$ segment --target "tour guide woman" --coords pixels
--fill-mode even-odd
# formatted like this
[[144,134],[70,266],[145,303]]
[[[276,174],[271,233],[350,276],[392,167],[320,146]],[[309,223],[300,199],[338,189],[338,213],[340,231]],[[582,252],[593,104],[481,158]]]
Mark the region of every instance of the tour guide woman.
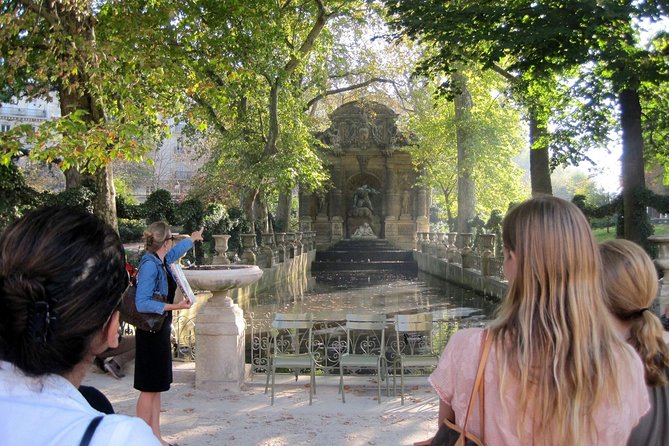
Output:
[[[192,303],[185,299],[175,304],[174,298],[177,285],[169,270],[169,265],[175,262],[193,246],[193,241],[202,240],[202,229],[191,234],[191,239],[187,238],[175,244],[169,227],[165,222],[159,221],[151,224],[144,233],[146,253],[140,261],[137,283],[136,302],[138,311],[149,313],[168,313],[160,330],[156,332],[137,330],[136,337],[136,357],[134,381],[134,388],[140,391],[136,409],[137,416],[145,420],[152,430],[155,436],[165,444],[160,432],[160,422],[161,392],[169,390],[172,379],[172,363],[170,339],[171,310],[189,309]],[[167,304],[152,299],[154,294],[160,294],[167,297]]]

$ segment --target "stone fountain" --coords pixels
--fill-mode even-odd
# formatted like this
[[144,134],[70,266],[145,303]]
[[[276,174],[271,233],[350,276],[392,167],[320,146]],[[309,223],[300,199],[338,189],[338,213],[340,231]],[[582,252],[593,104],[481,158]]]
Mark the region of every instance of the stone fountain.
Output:
[[245,376],[245,323],[242,309],[227,295],[230,290],[247,286],[259,280],[264,272],[257,266],[253,265],[210,265],[183,269],[191,288],[195,290],[204,290],[212,292],[212,296],[198,313],[196,324],[196,389],[208,391],[239,391]]

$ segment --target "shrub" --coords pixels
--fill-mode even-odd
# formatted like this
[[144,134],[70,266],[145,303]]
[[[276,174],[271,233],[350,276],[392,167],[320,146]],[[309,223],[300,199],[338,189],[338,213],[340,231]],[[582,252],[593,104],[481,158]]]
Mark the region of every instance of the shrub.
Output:
[[175,207],[170,194],[167,190],[159,189],[149,195],[146,201],[142,206],[144,212],[143,212],[147,224],[160,220],[165,221],[169,224],[174,224],[176,220],[175,217]]
[[20,217],[31,208],[39,204],[39,194],[30,187],[26,185],[24,176],[21,172],[15,165],[10,163],[8,166],[0,165],[0,230],[1,230],[16,219]]
[[143,220],[133,219],[119,218],[118,223],[119,235],[123,243],[128,243],[141,241],[143,234],[143,232],[146,226]]
[[45,205],[54,205],[72,207],[86,212],[93,213],[93,201],[96,193],[86,186],[79,186],[81,187],[71,188],[55,194],[48,193],[43,195]]

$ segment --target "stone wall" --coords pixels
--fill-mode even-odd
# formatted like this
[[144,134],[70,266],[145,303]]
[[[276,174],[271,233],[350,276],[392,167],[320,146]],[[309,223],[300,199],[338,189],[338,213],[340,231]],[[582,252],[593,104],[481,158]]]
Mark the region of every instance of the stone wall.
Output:
[[503,259],[495,255],[495,236],[491,234],[482,234],[476,238],[480,241],[477,247],[472,245],[473,233],[436,233],[418,232],[416,241],[414,255],[419,270],[465,288],[473,290],[497,300],[501,300],[507,292],[508,282],[504,280],[502,271]]

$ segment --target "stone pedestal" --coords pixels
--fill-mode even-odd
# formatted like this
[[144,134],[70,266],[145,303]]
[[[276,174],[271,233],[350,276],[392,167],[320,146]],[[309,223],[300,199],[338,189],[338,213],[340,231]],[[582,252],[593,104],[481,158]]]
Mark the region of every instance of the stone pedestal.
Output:
[[331,241],[333,244],[343,239],[343,223],[341,217],[336,216],[331,219]]
[[238,392],[245,376],[245,323],[242,310],[223,291],[213,295],[197,316],[196,332],[197,342],[196,369],[196,388],[207,392],[232,391]]
[[184,274],[194,290],[208,290],[212,292],[212,296],[199,310],[195,329],[197,350],[196,361],[196,388],[210,393],[225,391],[238,392],[245,377],[245,324],[242,311],[227,294],[230,289],[245,287],[259,280],[264,272],[256,266],[231,265],[225,266],[209,266],[184,269]]

